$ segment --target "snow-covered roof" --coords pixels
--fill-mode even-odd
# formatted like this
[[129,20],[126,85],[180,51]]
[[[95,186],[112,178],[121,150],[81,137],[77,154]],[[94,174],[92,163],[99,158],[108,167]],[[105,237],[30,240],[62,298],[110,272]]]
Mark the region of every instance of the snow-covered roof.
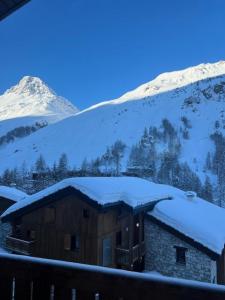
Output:
[[175,229],[190,238],[216,253],[221,255],[225,242],[225,209],[219,207],[200,198],[196,197],[192,199],[188,199],[186,193],[173,187],[174,191],[172,193],[173,199],[169,201],[165,200],[157,203],[152,211],[147,213],[167,225]]
[[119,202],[117,201],[122,201],[134,208],[145,204],[170,197],[170,187],[165,185],[157,184],[150,182],[146,180],[134,177],[77,177],[73,178],[69,178],[62,181],[35,194],[28,196],[23,200],[7,209],[2,216],[3,217],[34,203],[48,196],[68,187],[72,187],[81,192],[99,204],[104,205]]
[[26,196],[27,198],[27,194],[15,188],[10,187],[6,186],[0,186],[0,197],[2,197],[17,202],[25,198]]

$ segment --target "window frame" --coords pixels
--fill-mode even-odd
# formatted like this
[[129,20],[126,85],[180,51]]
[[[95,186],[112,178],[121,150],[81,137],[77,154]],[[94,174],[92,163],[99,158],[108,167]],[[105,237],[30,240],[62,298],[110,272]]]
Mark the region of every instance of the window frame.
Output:
[[75,252],[79,251],[81,246],[80,235],[76,234],[65,233],[64,236],[64,250],[69,251]]
[[176,264],[184,266],[186,266],[187,260],[186,253],[188,249],[186,247],[180,246],[174,246],[174,247],[176,251]]

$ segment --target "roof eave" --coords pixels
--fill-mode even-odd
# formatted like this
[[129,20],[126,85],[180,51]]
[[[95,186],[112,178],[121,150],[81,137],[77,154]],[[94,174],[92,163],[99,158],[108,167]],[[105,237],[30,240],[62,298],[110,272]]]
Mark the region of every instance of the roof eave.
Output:
[[13,2],[11,1],[10,1],[10,5],[7,0],[5,0],[3,4],[4,6],[5,4],[6,9],[2,12],[0,14],[0,21],[1,21],[14,12],[29,2],[31,1],[29,0],[23,0],[19,1],[16,3],[11,4]]
[[150,211],[154,208],[156,204],[164,200],[172,200],[173,198],[169,196],[167,197],[159,198],[155,200],[152,201],[152,200],[144,204],[139,205],[134,208],[134,214],[137,214],[141,212],[146,212]]

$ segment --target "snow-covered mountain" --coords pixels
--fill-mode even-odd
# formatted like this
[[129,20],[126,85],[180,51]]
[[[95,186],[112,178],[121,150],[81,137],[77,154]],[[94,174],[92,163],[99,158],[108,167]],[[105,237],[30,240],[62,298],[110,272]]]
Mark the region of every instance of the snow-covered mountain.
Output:
[[75,115],[78,111],[78,109],[72,105],[69,101],[62,97],[57,95],[54,91],[47,86],[40,78],[28,76],[26,76],[21,79],[19,83],[6,91],[0,98],[0,120],[4,120],[9,119],[27,116],[31,117],[34,116],[45,116],[51,123],[65,118],[69,116]]
[[[100,103],[52,125],[42,129],[25,138],[17,140],[0,149],[0,165],[1,171],[8,167],[19,166],[25,159],[28,166],[33,164],[41,153],[49,165],[53,164],[64,151],[67,155],[71,166],[79,166],[85,157],[90,160],[102,155],[108,146],[112,145],[118,138],[126,144],[126,154],[123,161],[124,167],[131,148],[140,138],[145,127],[155,126],[160,130],[163,119],[167,118],[175,128],[180,138],[181,146],[180,160],[189,164],[199,175],[204,177],[203,171],[207,152],[215,152],[215,147],[210,135],[217,131],[224,133],[225,123],[225,61],[212,64],[203,64],[180,71],[162,74],[153,80],[124,95],[117,99]],[[23,81],[20,85],[9,90],[2,97],[19,95],[20,99],[27,97],[33,103],[34,111],[31,115],[39,114],[38,107],[32,95],[33,91],[39,90],[37,97],[43,93],[52,95],[50,90],[46,91],[43,87],[39,88],[38,81],[28,89]],[[184,128],[184,116],[189,122],[188,128]],[[188,137],[184,138],[182,132],[188,129]],[[46,108],[45,113],[51,107],[45,99]],[[0,116],[5,113],[0,109]],[[22,79],[29,82],[29,78]],[[22,109],[25,115],[26,108]],[[72,107],[68,114],[73,112]],[[28,111],[26,115],[30,115]],[[217,124],[215,129],[216,120]]]
[[59,96],[40,79],[36,77],[26,76],[21,79],[19,83],[6,91],[3,95],[0,96],[0,137],[17,128],[23,126],[32,126],[37,122],[40,124],[49,124],[57,122],[68,117],[73,116],[78,112],[78,109],[72,105],[69,101],[64,98]]

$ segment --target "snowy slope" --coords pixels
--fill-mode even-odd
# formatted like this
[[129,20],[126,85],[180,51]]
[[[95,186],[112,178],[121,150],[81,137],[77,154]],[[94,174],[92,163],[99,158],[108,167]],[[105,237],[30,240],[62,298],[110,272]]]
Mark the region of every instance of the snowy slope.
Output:
[[73,116],[38,131],[27,137],[10,144],[0,151],[0,158],[0,170],[4,170],[6,167],[19,166],[24,159],[28,165],[32,165],[41,153],[49,164],[53,164],[63,152],[67,153],[71,165],[80,165],[84,158],[91,159],[103,154],[108,146],[112,145],[118,138],[127,144],[127,154],[132,145],[138,141],[143,132],[144,127],[155,126],[160,127],[163,118],[167,118],[179,132],[182,123],[181,117],[186,116],[191,125],[189,132],[190,138],[182,141],[182,148],[181,159],[188,162],[194,170],[202,171],[207,151],[214,151],[214,145],[209,137],[215,130],[215,121],[219,119],[220,125],[219,130],[224,131],[225,119],[225,62],[220,62],[213,64],[204,64],[181,71],[164,74],[115,100],[104,102],[91,107]]
[[31,125],[37,122],[44,122],[53,123],[76,114],[78,110],[69,101],[62,97],[56,95],[56,93],[52,90],[40,79],[36,77],[26,76],[21,79],[19,83],[5,92],[4,94],[0,96],[0,136],[17,127],[22,126]]

